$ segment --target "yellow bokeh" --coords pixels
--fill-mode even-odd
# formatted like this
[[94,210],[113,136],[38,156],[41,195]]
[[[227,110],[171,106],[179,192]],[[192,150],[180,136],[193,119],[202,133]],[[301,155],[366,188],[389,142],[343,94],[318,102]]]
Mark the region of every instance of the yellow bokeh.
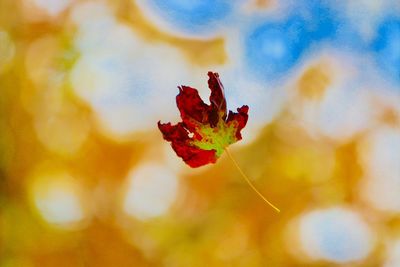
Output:
[[[28,267],[79,266],[252,267],[399,266],[400,215],[400,98],[397,80],[390,81],[391,61],[372,39],[390,1],[375,4],[359,1],[360,12],[351,9],[349,4],[332,2],[327,9],[311,9],[307,4],[327,1],[292,2],[264,0],[234,1],[80,0],[0,0],[0,267]],[[249,105],[249,121],[242,131],[243,141],[228,147],[240,170],[224,150],[216,163],[194,169],[186,165],[163,138],[157,127],[157,121],[176,123],[180,120],[175,100],[179,85],[193,86],[208,104],[207,71],[217,71],[224,85],[228,109],[234,111],[242,105]],[[279,214],[264,202],[243,179],[242,171],[262,195],[280,209]],[[250,44],[264,34],[272,38],[249,49]],[[272,32],[253,32],[260,25],[267,25]],[[328,28],[331,12],[340,14]],[[335,36],[323,36],[332,26]],[[339,44],[349,36],[351,40],[344,45]]]

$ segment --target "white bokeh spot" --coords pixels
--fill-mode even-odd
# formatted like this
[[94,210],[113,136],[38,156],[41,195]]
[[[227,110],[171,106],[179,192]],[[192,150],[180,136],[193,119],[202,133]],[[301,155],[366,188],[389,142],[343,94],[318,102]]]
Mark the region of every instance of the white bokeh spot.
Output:
[[359,151],[362,165],[365,171],[365,178],[362,185],[362,195],[366,200],[377,208],[386,211],[398,213],[400,212],[400,140],[400,130],[398,129],[387,126],[383,126],[374,131],[361,143]]
[[66,226],[80,222],[85,218],[85,214],[79,193],[79,189],[75,183],[74,179],[67,174],[62,172],[60,173],[38,175],[33,188],[33,200],[36,207],[43,219],[49,223],[61,226]]
[[[72,15],[72,19],[78,26],[78,31],[75,41],[75,45],[82,55],[73,68],[70,78],[75,94],[91,105],[94,111],[101,130],[112,137],[121,138],[136,132],[153,130],[158,120],[173,119],[178,116],[173,97],[164,97],[178,94],[177,86],[186,83],[191,80],[190,70],[179,51],[173,47],[166,44],[146,44],[127,25],[117,22],[107,7],[101,4],[89,3],[76,7]],[[98,10],[98,14],[92,14],[93,10]]]
[[178,180],[176,174],[164,166],[152,164],[146,164],[134,169],[128,176],[128,181],[127,190],[124,197],[123,208],[126,213],[141,220],[146,220],[164,215],[169,209],[175,200],[178,188]]
[[331,208],[329,209],[312,211],[304,215],[300,219],[299,227],[300,241],[302,248],[308,256],[315,260],[325,260],[338,263],[344,263],[362,260],[372,251],[374,237],[369,227],[358,214],[350,210],[343,208]]

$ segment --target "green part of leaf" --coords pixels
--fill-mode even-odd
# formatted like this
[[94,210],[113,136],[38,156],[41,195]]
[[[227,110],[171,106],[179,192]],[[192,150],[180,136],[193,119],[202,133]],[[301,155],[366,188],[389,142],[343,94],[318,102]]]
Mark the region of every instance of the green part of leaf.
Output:
[[216,150],[216,156],[220,157],[224,151],[225,148],[231,144],[235,143],[236,141],[237,122],[233,121],[226,123],[224,121],[220,120],[216,127],[212,127],[209,125],[202,125],[198,127],[198,131],[202,138],[201,140],[197,140],[191,141],[191,145],[193,145],[201,149],[206,150]]

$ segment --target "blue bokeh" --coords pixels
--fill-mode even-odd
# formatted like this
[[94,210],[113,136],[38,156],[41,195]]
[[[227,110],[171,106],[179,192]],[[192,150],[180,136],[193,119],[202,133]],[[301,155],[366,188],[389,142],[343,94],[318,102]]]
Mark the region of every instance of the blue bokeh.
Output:
[[323,1],[317,0],[308,0],[299,2],[294,6],[293,11],[293,16],[301,17],[304,22],[303,26],[305,31],[309,34],[310,38],[316,41],[334,38],[338,30],[339,24],[339,19],[335,11]]
[[285,24],[273,24],[269,23],[263,24],[253,30],[247,37],[245,41],[245,58],[246,62],[256,75],[265,79],[270,79],[280,75],[288,70],[298,61],[305,49],[309,41],[309,37],[304,31],[302,25],[303,21],[291,21]]
[[154,10],[164,19],[179,29],[189,33],[201,33],[213,30],[208,27],[219,22],[228,16],[232,11],[235,4],[239,0],[194,0],[190,1],[186,0],[149,0],[149,5],[154,7]]
[[338,37],[339,22],[335,12],[321,1],[309,0],[301,3],[303,5],[294,4],[293,11],[284,21],[271,23],[272,22],[265,22],[257,27],[246,36],[245,45],[245,56],[248,65],[256,75],[264,79],[270,80],[279,77],[290,69],[300,60],[302,56],[310,46],[323,41],[331,41]]
[[378,26],[376,36],[374,40],[371,45],[371,49],[375,52],[375,57],[378,64],[381,69],[390,77],[396,81],[400,83],[400,19],[391,17],[386,19]]

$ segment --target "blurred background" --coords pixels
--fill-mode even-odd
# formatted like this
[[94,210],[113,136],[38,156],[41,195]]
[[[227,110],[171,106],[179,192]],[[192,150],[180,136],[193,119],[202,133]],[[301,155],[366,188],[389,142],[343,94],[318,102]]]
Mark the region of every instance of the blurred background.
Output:
[[[400,267],[400,3],[394,0],[317,1],[245,0],[113,0],[105,1],[55,0],[0,0],[0,267],[95,266],[163,266],[167,267],[226,266],[316,267],[333,266]],[[218,72],[225,87],[228,106],[231,110],[244,104],[250,105],[249,123],[243,132],[243,140],[231,146],[231,152],[259,190],[283,211],[278,215],[261,200],[243,180],[226,154],[217,163],[192,170],[176,156],[157,128],[157,120],[179,122],[175,99],[180,84],[198,88],[203,98],[208,100],[207,75],[208,70]]]

